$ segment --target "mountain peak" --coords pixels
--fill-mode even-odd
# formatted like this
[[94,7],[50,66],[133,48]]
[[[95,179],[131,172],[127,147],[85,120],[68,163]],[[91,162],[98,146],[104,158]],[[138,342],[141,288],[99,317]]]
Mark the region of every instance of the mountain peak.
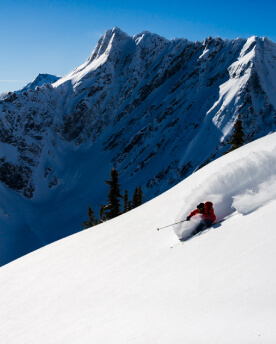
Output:
[[157,40],[165,42],[169,42],[169,40],[165,38],[154,33],[152,33],[148,31],[144,31],[138,34],[133,36],[134,42],[135,40],[136,45],[140,44],[141,42],[145,42],[149,43]]
[[119,42],[126,39],[130,37],[129,35],[128,35],[118,27],[115,27],[112,29],[107,30],[104,34],[99,40],[97,44],[88,61],[90,62],[97,58],[98,58],[105,53],[107,54],[110,50],[111,46],[114,45],[114,42]]
[[103,40],[106,41],[110,41],[110,39],[118,38],[129,38],[130,36],[119,28],[117,27],[112,28],[114,29],[108,29],[100,39],[99,41]]
[[118,27],[115,26],[113,29],[109,30],[107,30],[107,32],[110,31],[114,34],[119,35],[125,36],[129,37],[129,35],[123,31]]
[[54,83],[60,79],[61,77],[45,73],[39,73],[35,79],[31,82],[29,83],[20,90],[17,92],[21,92],[26,91],[29,89],[34,90],[37,86],[41,86],[44,84],[50,84]]

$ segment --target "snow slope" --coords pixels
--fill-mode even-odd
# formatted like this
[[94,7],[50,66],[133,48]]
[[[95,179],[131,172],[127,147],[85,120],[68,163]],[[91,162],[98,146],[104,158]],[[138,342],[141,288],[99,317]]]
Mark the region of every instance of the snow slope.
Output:
[[[235,343],[276,343],[275,319],[276,315],[275,239],[276,197],[274,189],[276,172],[276,134],[271,134],[222,157],[201,169],[165,193],[134,210],[113,220],[58,241],[0,268],[0,343],[75,343],[119,344],[126,343],[190,343],[230,344]],[[200,201],[213,200],[218,219],[226,215],[226,220],[203,234],[170,249],[178,240],[173,228],[156,231],[157,227],[171,223],[182,217]]]

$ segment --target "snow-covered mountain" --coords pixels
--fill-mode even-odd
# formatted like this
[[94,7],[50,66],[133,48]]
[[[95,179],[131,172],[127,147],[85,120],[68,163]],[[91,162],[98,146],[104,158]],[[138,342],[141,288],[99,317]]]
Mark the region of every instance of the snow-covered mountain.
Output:
[[131,37],[117,28],[105,32],[87,61],[68,75],[51,84],[47,84],[22,92],[9,94],[0,104],[0,174],[1,188],[0,213],[1,235],[4,240],[1,262],[5,263],[27,252],[80,230],[82,221],[86,220],[87,203],[97,212],[100,203],[106,203],[107,187],[104,182],[113,166],[119,170],[122,190],[127,189],[130,195],[136,186],[141,185],[148,200],[172,187],[198,169],[221,155],[229,147],[227,143],[238,115],[241,114],[246,143],[275,130],[276,86],[276,44],[266,38],[252,37],[248,39],[223,40],[209,37],[203,42],[190,42],[185,39],[175,39],[171,41],[152,33],[146,32]]
[[[275,294],[276,282],[275,271],[276,233],[275,229],[276,213],[276,134],[274,133],[247,145],[212,162],[160,196],[141,206],[117,218],[42,248],[1,268],[0,273],[0,343],[19,344],[39,343],[55,344],[59,343],[76,344],[167,343],[255,344],[260,343],[273,344],[276,340],[275,318],[276,314]],[[184,218],[200,201],[212,200],[217,217],[225,220],[202,234],[171,249],[179,241],[172,227],[157,231],[157,227],[163,226]]]
[[36,87],[39,87],[44,85],[45,84],[51,84],[59,80],[61,78],[54,75],[43,73],[45,74],[39,74],[33,81],[29,83],[21,89],[17,91],[13,92],[5,92],[0,94],[0,100],[5,100],[3,99],[7,98],[14,93],[26,92],[28,90],[35,90]]
[[3,92],[5,93],[0,93],[0,100],[2,100],[7,97],[8,93],[9,92]]
[[15,93],[21,92],[25,92],[28,90],[35,90],[36,87],[40,87],[44,85],[45,84],[51,84],[59,80],[60,78],[60,77],[53,75],[43,73],[45,74],[39,74],[33,81],[29,83],[20,90]]

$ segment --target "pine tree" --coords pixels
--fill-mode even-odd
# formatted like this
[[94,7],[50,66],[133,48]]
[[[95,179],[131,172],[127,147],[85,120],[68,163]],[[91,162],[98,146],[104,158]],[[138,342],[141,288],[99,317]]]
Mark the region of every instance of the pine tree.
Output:
[[119,181],[118,172],[114,167],[111,172],[111,180],[109,181],[104,181],[109,185],[110,189],[108,195],[108,204],[105,208],[105,214],[107,218],[107,219],[111,219],[119,215],[120,215],[120,198],[124,198],[123,197],[120,193],[120,186]]
[[233,150],[240,147],[244,145],[244,133],[242,124],[241,115],[239,115],[238,118],[239,119],[235,122],[233,135],[230,143],[232,144],[231,150]]
[[132,207],[135,208],[139,206],[143,203],[144,195],[143,197],[143,192],[141,186],[137,187],[136,186],[132,199]]
[[128,196],[128,192],[129,191],[125,190],[123,201],[124,201],[123,208],[123,213],[125,213],[129,211],[130,209],[131,211],[131,201],[129,201]]
[[139,202],[139,194],[138,189],[136,186],[132,199],[132,208],[135,208],[139,206],[140,205]]
[[106,208],[106,206],[101,204],[100,207],[100,213],[99,211],[100,220],[101,222],[105,222],[107,219],[106,212],[105,214]]
[[230,152],[244,145],[244,134],[242,122],[240,113],[238,117],[238,118],[234,125],[234,130],[230,141],[229,142],[231,145],[231,147],[226,153]]
[[139,205],[142,205],[143,201],[144,198],[143,193],[141,186],[139,186],[138,191],[138,201]]
[[88,221],[84,221],[82,225],[83,228],[84,226],[84,230],[85,229],[89,228],[97,224],[98,222],[98,220],[96,219],[94,211],[91,208],[89,204],[88,206],[88,216],[89,220]]

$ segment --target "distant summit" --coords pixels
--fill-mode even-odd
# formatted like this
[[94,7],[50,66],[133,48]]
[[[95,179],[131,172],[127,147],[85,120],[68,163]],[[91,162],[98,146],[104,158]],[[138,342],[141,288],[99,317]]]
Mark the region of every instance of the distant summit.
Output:
[[37,86],[41,86],[45,84],[51,84],[55,82],[61,78],[54,75],[48,74],[39,74],[33,81],[29,83],[20,90],[16,92],[23,92],[29,90],[34,90]]

